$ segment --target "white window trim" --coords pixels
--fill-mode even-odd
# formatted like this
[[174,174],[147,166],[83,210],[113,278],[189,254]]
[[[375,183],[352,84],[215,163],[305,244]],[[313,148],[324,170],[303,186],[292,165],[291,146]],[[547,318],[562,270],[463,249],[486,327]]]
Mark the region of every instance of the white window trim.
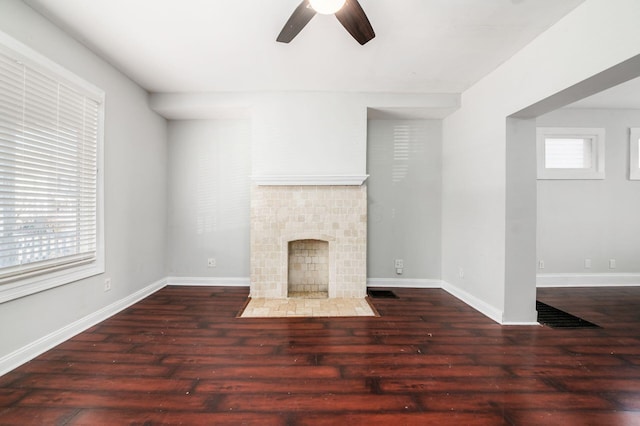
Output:
[[640,128],[630,128],[630,140],[629,138],[630,147],[629,154],[630,152],[630,158],[629,167],[630,165],[629,178],[631,180],[640,180],[640,162],[639,158],[640,144]]
[[35,272],[29,275],[19,276],[14,280],[0,284],[0,303],[26,296],[42,291],[100,274],[105,272],[104,239],[104,145],[103,140],[105,111],[104,113],[105,95],[104,91],[89,83],[25,45],[0,30],[0,48],[10,51],[30,66],[67,83],[91,97],[99,101],[99,122],[97,154],[97,200],[96,259],[90,262],[69,267],[61,267],[55,270],[39,274]]
[[[537,179],[605,179],[605,128],[569,128],[547,127],[539,127],[537,130]],[[545,168],[545,139],[550,137],[566,138],[571,137],[589,139],[592,141],[592,164],[590,168],[578,169],[571,169]]]

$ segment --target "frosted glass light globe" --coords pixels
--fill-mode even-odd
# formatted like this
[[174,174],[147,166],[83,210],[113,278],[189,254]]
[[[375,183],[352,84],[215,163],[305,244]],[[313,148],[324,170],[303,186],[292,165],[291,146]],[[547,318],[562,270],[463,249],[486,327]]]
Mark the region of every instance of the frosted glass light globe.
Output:
[[311,6],[317,13],[324,14],[333,14],[340,10],[344,4],[346,0],[309,0]]

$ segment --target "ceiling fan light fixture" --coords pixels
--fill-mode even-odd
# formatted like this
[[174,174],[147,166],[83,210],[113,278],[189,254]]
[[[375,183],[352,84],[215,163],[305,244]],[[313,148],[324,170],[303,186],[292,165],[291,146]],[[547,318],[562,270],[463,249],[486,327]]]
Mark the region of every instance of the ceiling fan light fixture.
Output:
[[334,14],[342,8],[347,0],[309,0],[310,5],[317,13],[324,14]]
[[310,21],[317,13],[326,14],[333,14],[352,37],[361,45],[365,44],[375,37],[375,33],[363,9],[357,0],[302,0],[288,19],[283,28],[276,39],[277,42],[288,43],[292,41],[296,36]]

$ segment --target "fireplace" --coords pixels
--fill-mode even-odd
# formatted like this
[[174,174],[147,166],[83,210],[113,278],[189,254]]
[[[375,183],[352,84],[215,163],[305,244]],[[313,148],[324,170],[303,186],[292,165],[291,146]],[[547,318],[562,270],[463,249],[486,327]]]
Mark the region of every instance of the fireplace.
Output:
[[252,186],[251,203],[251,271],[250,294],[252,298],[322,297],[335,298],[364,298],[366,294],[366,257],[367,209],[366,186],[361,180],[360,184],[348,185],[316,185],[256,184]]

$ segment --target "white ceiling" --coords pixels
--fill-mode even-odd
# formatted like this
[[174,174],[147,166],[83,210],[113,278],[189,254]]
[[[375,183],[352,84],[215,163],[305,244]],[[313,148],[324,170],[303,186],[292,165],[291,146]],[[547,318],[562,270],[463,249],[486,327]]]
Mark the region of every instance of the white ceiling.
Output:
[[585,0],[359,0],[376,32],[376,38],[362,47],[347,33],[334,16],[317,15],[290,44],[277,43],[274,39],[301,0],[24,0],[117,67],[150,92],[270,91],[280,90],[452,93],[461,92],[490,72]]

